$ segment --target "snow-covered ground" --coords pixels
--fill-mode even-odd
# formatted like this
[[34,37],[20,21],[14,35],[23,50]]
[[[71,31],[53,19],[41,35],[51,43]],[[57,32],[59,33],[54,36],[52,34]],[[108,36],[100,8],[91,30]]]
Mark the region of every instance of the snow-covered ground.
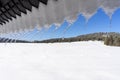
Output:
[[44,44],[0,44],[0,80],[120,80],[120,47],[111,47],[103,45],[103,43],[102,42],[94,41],[95,42],[90,41],[88,42],[84,42],[64,43]]

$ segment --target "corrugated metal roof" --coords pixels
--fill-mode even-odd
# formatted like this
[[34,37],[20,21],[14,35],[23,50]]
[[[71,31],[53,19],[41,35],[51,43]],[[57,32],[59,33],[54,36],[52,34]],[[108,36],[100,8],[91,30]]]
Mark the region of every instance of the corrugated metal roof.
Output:
[[0,0],[0,24],[2,25],[7,23],[5,22],[9,22],[7,21],[12,20],[12,16],[14,18],[16,18],[16,15],[21,16],[21,13],[27,14],[26,10],[32,11],[30,10],[32,10],[32,6],[36,7],[37,9],[39,5],[39,1],[40,2],[44,4],[47,4],[48,0]]

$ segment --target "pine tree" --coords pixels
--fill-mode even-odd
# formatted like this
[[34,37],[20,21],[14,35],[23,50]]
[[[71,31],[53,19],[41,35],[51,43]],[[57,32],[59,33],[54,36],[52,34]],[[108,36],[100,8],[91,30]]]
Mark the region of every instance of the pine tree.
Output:
[[109,37],[106,37],[104,43],[105,45],[109,45]]
[[110,35],[109,40],[109,45],[113,45],[114,39],[113,41],[113,37],[114,36]]

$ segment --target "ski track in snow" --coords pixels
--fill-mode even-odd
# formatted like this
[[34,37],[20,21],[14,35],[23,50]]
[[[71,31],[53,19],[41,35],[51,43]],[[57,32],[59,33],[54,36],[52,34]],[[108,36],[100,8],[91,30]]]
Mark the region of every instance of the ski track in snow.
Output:
[[0,44],[0,80],[120,80],[120,47],[112,47],[103,45],[103,42],[94,41],[90,41],[88,42],[83,42],[63,43],[58,43],[50,44],[52,43],[46,44],[11,44],[9,43],[5,45],[6,44]]

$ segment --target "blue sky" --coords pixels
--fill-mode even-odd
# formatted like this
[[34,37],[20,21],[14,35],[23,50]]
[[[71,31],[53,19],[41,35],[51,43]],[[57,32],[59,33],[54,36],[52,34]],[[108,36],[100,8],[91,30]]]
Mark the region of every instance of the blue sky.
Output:
[[40,31],[35,28],[33,31],[27,32],[22,32],[19,36],[18,34],[16,35],[12,35],[14,36],[8,35],[4,37],[6,37],[15,38],[25,40],[42,40],[54,38],[70,37],[71,37],[80,35],[85,34],[97,32],[120,32],[120,9],[116,10],[112,17],[112,23],[110,27],[110,20],[109,18],[102,9],[98,9],[97,13],[90,19],[89,20],[87,24],[84,22],[86,22],[85,18],[81,15],[79,15],[75,22],[71,25],[70,25],[69,29],[66,30],[66,29],[69,25],[70,24],[66,21],[65,20],[63,24],[61,24],[61,25],[57,30],[55,25],[53,25],[48,29],[43,29]]

